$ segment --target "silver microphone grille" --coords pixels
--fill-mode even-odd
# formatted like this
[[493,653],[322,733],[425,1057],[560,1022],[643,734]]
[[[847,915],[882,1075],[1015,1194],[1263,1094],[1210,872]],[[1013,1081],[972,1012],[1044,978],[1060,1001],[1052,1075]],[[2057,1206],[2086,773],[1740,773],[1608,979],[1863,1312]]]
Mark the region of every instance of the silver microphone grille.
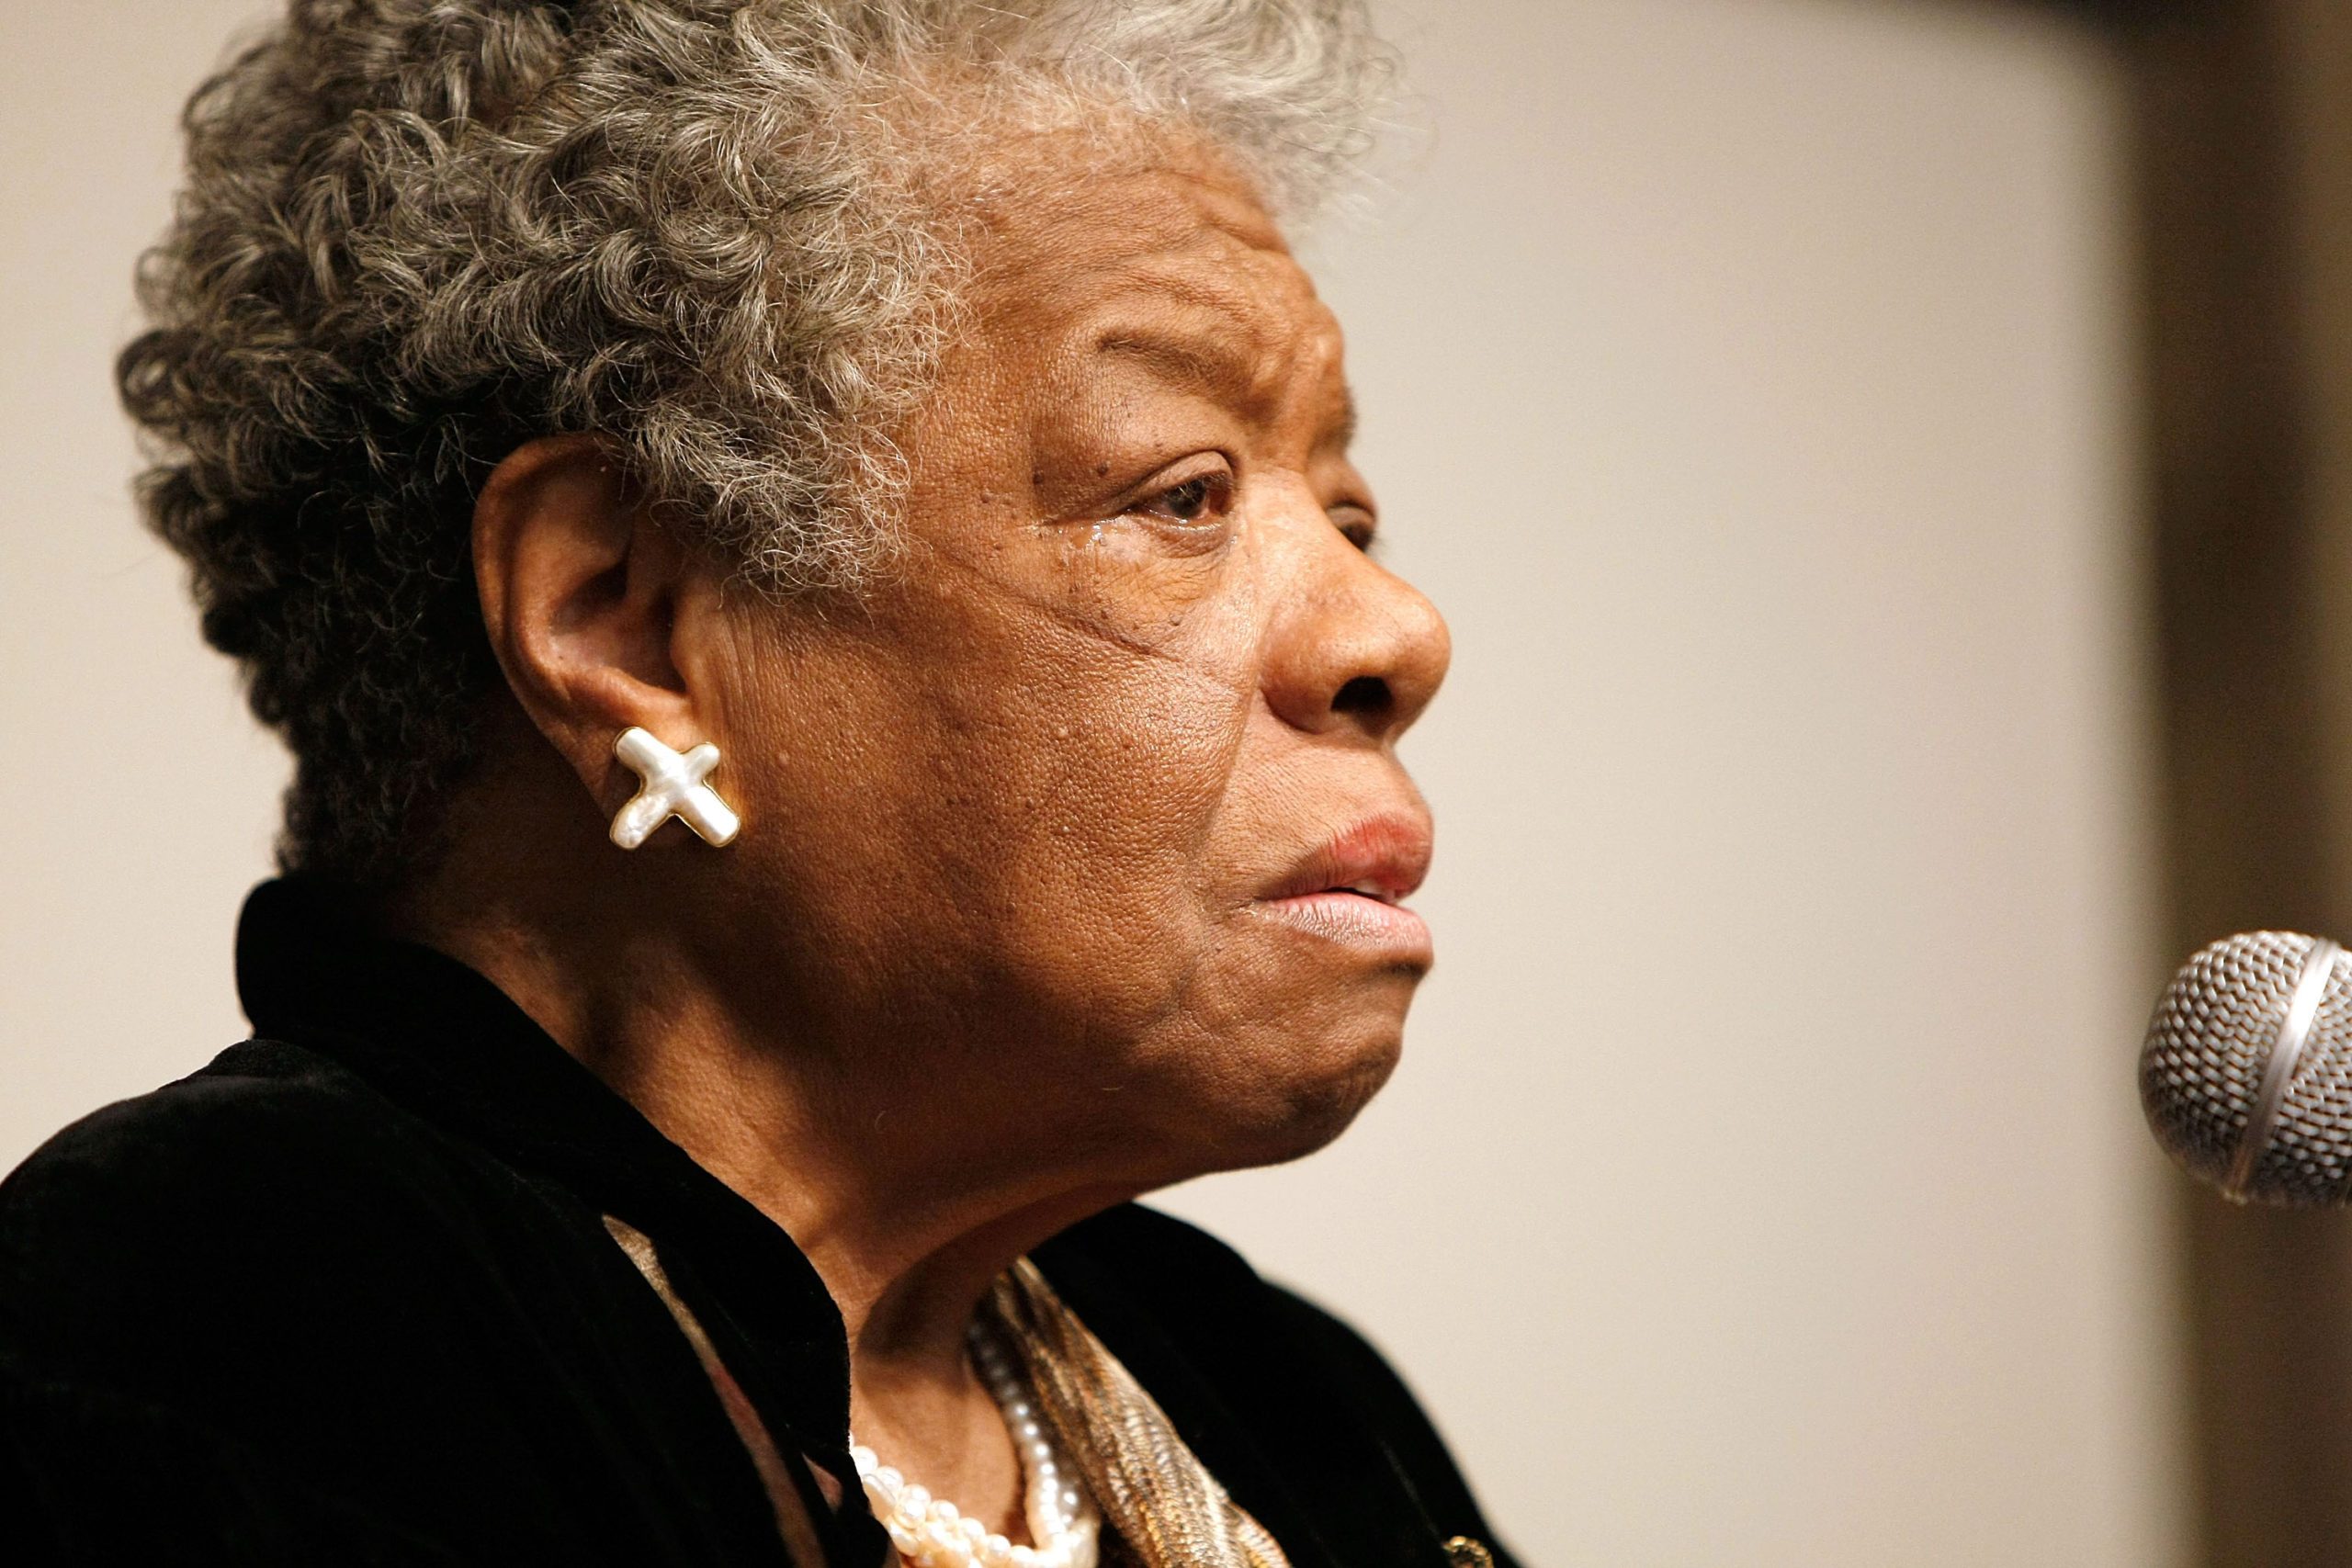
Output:
[[2352,1195],[2352,959],[2334,943],[2297,933],[2263,931],[2234,936],[2204,948],[2183,967],[2165,992],[2152,1021],[2138,1068],[2143,1108],[2157,1140],[2182,1167],[2234,1198],[2290,1206],[2340,1204]]

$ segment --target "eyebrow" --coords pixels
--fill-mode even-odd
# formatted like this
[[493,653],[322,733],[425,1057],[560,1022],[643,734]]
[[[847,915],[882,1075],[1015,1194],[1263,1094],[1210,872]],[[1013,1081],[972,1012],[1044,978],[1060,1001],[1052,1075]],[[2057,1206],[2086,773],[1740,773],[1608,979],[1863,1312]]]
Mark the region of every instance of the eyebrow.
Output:
[[[1152,329],[1121,329],[1104,333],[1094,344],[1095,353],[1137,360],[1165,378],[1243,403],[1262,405],[1271,400],[1271,390],[1251,369],[1246,350],[1215,333],[1172,333]],[[1358,409],[1351,389],[1340,387],[1337,408],[1318,443],[1343,453],[1351,446],[1358,429]]]
[[1096,353],[1138,360],[1168,379],[1196,386],[1211,391],[1247,398],[1261,396],[1260,379],[1250,369],[1248,351],[1230,339],[1221,342],[1215,333],[1170,333],[1150,329],[1110,331],[1096,340]]

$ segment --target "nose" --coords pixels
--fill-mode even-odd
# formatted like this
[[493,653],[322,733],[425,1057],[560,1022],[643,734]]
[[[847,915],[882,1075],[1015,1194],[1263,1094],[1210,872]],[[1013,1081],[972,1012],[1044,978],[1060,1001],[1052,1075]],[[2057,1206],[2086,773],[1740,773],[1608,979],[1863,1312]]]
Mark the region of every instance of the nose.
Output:
[[1317,509],[1311,524],[1301,528],[1305,542],[1295,577],[1277,594],[1261,683],[1272,712],[1295,728],[1316,734],[1353,732],[1382,745],[1392,742],[1412,725],[1437,693],[1450,663],[1450,633],[1435,606],[1415,588],[1380,565],[1330,525]]

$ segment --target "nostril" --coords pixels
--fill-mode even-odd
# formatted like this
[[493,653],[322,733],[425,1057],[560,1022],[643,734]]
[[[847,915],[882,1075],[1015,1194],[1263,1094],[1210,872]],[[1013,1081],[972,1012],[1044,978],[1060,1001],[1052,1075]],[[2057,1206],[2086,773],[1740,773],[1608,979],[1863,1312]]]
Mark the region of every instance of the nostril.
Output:
[[1332,711],[1336,714],[1353,716],[1359,716],[1374,720],[1385,719],[1395,706],[1394,696],[1387,681],[1376,676],[1358,676],[1345,682],[1332,698]]

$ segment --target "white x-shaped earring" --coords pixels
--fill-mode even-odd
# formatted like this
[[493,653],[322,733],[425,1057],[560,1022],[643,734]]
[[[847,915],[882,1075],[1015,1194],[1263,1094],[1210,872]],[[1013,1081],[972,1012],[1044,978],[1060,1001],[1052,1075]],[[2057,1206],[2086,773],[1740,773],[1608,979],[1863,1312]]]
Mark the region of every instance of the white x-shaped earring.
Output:
[[732,840],[741,825],[739,817],[705,781],[720,761],[719,749],[706,741],[682,755],[641,728],[631,728],[616,739],[615,755],[641,777],[641,787],[616,814],[611,826],[611,840],[627,851],[637,848],[671,816],[677,816],[710,845],[722,846]]

